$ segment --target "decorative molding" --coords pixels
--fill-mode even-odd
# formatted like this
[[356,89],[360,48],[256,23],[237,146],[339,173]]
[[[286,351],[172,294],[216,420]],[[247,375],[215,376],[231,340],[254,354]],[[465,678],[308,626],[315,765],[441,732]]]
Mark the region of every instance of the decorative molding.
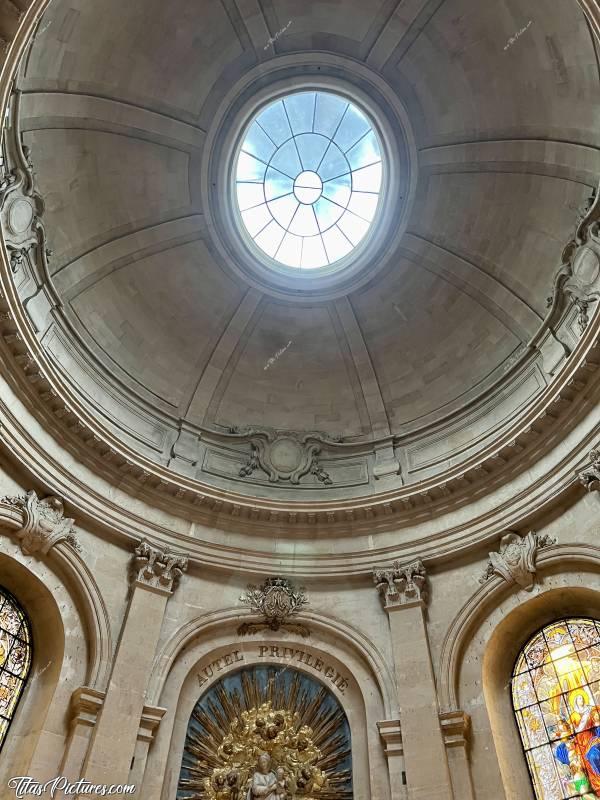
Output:
[[391,569],[373,569],[373,579],[382,601],[384,609],[387,610],[416,603],[425,603],[427,599],[427,573],[422,561],[418,560],[402,566],[398,561],[394,562]]
[[600,297],[600,191],[594,190],[580,216],[574,237],[568,243],[563,251],[561,265],[554,280],[553,293],[547,300],[548,307],[559,311],[565,304],[565,300],[570,300],[578,310],[578,324],[581,335],[586,331],[590,320],[589,312],[591,304],[596,302]]
[[443,737],[446,747],[468,747],[471,729],[471,721],[470,717],[466,712],[459,710],[453,710],[440,712],[439,717]]
[[75,690],[72,695],[70,703],[70,722],[71,726],[82,725],[88,727],[92,727],[96,724],[98,717],[103,705],[106,693],[86,686],[84,686]]
[[332,481],[329,475],[319,464],[318,457],[323,442],[333,443],[333,440],[319,433],[310,433],[303,434],[287,431],[251,428],[245,429],[234,428],[230,432],[248,437],[251,444],[251,454],[246,463],[239,471],[240,478],[249,476],[257,469],[262,469],[268,476],[269,481],[273,483],[288,481],[293,485],[298,485],[302,477],[310,473],[325,485],[331,485]]
[[531,531],[525,536],[521,536],[517,533],[509,531],[501,537],[499,553],[489,553],[489,561],[485,572],[479,581],[482,585],[496,574],[510,584],[515,583],[530,592],[535,583],[536,565],[537,554],[539,549],[555,544],[556,540],[547,535],[541,536]]
[[144,539],[136,547],[133,560],[134,584],[155,591],[171,594],[176,588],[183,573],[187,570],[188,562],[187,557],[170,553],[168,548],[162,549],[152,546]]
[[238,635],[245,635],[255,633],[265,629],[276,631],[284,629],[297,633],[305,638],[310,632],[306,626],[288,620],[309,604],[303,588],[296,589],[290,581],[281,577],[272,577],[266,579],[260,587],[250,584],[247,588],[247,593],[239,598],[241,602],[248,606],[254,612],[263,615],[263,621],[258,623],[243,623],[237,628]]
[[600,450],[594,449],[589,453],[590,467],[580,474],[579,477],[581,484],[585,487],[588,492],[600,491]]
[[23,524],[16,532],[22,551],[25,555],[47,555],[51,548],[61,541],[67,541],[75,550],[80,551],[80,546],[73,530],[74,519],[64,517],[64,507],[61,499],[52,495],[41,500],[33,490],[24,495],[2,498],[2,502],[21,511],[23,516]]
[[139,740],[151,743],[155,736],[163,717],[167,713],[167,709],[163,707],[149,705],[145,705],[143,708],[140,724],[137,736]]
[[404,755],[400,720],[393,719],[377,722],[377,726],[381,738],[384,744],[384,751],[387,758]]

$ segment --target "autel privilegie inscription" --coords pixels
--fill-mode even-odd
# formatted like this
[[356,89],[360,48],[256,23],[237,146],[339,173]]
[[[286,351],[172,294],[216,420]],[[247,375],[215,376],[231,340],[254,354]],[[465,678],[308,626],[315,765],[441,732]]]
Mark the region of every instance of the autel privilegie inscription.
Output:
[[[327,679],[343,694],[349,683],[349,679],[340,674],[335,668],[313,653],[305,649],[272,645],[258,645],[257,657],[263,659],[273,659],[281,661],[297,661],[311,668],[316,672],[320,673]],[[206,684],[214,675],[237,662],[246,662],[245,653],[237,649],[213,659],[205,666],[200,668],[197,676],[200,687]]]

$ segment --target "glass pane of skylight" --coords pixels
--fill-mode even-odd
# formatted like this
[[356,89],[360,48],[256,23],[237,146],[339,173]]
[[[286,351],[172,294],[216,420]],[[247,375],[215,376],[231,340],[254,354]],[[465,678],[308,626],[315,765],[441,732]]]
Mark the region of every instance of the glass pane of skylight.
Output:
[[379,192],[381,186],[382,176],[382,165],[380,161],[379,163],[354,171],[352,175],[352,186],[354,191],[364,191]]
[[343,207],[347,206],[350,200],[351,194],[351,185],[350,176],[346,175],[336,179],[328,181],[323,184],[323,196],[335,203]]
[[303,243],[301,267],[312,268],[322,266],[326,266],[328,263],[327,257],[321,236],[305,237]]
[[265,200],[262,183],[243,183],[239,182],[237,185],[237,194],[239,207],[241,211],[254,207],[265,202]]
[[299,236],[294,235],[290,233],[286,233],[284,238],[277,252],[277,260],[286,265],[294,267],[301,267],[301,255],[303,239]]
[[237,172],[237,181],[248,181],[263,182],[266,168],[265,164],[260,162],[256,158],[245,153],[241,152],[238,159]]
[[322,196],[314,205],[315,210],[320,230],[324,231],[336,223],[344,212],[344,209],[333,203],[326,198]]
[[343,152],[345,152],[355,145],[370,129],[370,124],[359,110],[350,105],[335,135],[334,140]]
[[318,170],[328,147],[330,141],[327,137],[311,134],[304,134],[296,137],[296,145],[303,165],[305,170]]
[[341,121],[348,105],[347,101],[330,93],[318,92],[315,113],[315,121],[314,130],[329,137],[333,136]]
[[313,131],[313,123],[314,109],[316,93],[308,93],[304,92],[287,97],[283,102],[288,115],[292,130],[295,135]]
[[282,101],[277,101],[269,106],[260,114],[256,120],[266,133],[278,147],[293,135],[292,134],[287,116]]
[[296,92],[274,102],[259,112],[248,128],[242,143],[236,167],[237,201],[244,227],[255,244],[269,257],[286,266],[304,269],[314,269],[332,264],[348,255],[365,236],[378,209],[383,167],[379,140],[367,117],[350,102],[329,92]]
[[347,255],[353,249],[353,245],[347,239],[336,225],[332,227],[327,231],[322,234],[325,249],[330,263],[332,263]]
[[271,141],[261,127],[255,121],[249,131],[244,141],[243,151],[255,156],[264,162],[268,162],[276,149],[276,145]]
[[368,134],[359,140],[346,154],[351,167],[355,170],[377,162],[381,159],[379,145],[372,129]]
[[293,193],[272,201],[268,205],[269,210],[278,223],[287,230],[294,215],[298,209],[299,203]]

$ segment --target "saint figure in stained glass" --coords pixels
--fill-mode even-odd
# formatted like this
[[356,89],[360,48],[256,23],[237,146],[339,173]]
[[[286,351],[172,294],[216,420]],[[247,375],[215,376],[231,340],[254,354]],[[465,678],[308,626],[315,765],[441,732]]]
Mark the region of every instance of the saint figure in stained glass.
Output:
[[31,635],[28,620],[16,601],[10,594],[0,587],[0,749],[3,744],[11,721],[24,688],[29,672],[31,661]]
[[517,659],[512,682],[512,698],[521,738],[538,800],[566,800],[570,798],[600,799],[600,624],[592,619],[578,618],[558,621],[547,626],[529,641]]

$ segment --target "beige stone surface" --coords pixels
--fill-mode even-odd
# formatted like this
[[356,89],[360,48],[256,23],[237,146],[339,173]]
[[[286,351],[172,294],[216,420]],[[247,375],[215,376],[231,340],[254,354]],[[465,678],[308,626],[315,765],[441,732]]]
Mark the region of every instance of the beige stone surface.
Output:
[[[189,715],[203,692],[243,666],[262,664],[301,671],[321,682],[340,701],[351,729],[354,800],[531,800],[533,791],[510,705],[510,677],[519,650],[538,628],[557,617],[582,614],[600,619],[600,496],[593,481],[581,482],[600,431],[597,303],[588,296],[583,331],[580,308],[569,295],[550,326],[546,301],[579,212],[599,179],[600,88],[593,35],[600,35],[600,6],[591,0],[444,0],[305,2],[110,0],[10,0],[0,7],[0,34],[9,44],[0,81],[6,155],[30,204],[40,192],[46,239],[37,240],[36,263],[11,269],[10,197],[0,196],[4,243],[0,250],[0,583],[17,598],[31,620],[34,647],[31,675],[0,756],[0,800],[12,797],[11,776],[134,783],[142,800],[175,800]],[[286,70],[307,59],[348,79],[350,62],[358,89],[371,74],[373,94],[403,108],[414,139],[413,192],[402,231],[365,279],[337,292],[301,298],[244,278],[223,252],[207,185],[218,120],[244,80],[269,83],[277,65]],[[298,489],[255,476],[240,482],[239,467],[250,455],[249,439],[228,429],[245,425],[324,434],[322,467],[346,478],[323,488],[313,473]],[[261,621],[240,599],[249,587],[276,575],[287,578],[309,598],[295,619],[310,635],[287,626],[242,636],[239,623]],[[428,595],[382,610],[372,571],[405,566],[423,559]],[[535,549],[526,589],[508,571],[489,570],[505,556],[506,535]],[[161,553],[156,571],[143,575],[133,553],[143,539]],[[14,135],[17,120],[34,164],[34,187]],[[178,581],[162,580],[170,557],[189,560]],[[44,514],[43,498],[61,498],[60,520]],[[23,496],[32,490],[43,508],[28,517]],[[230,472],[204,468],[229,457]],[[73,519],[73,536],[59,535],[64,519]],[[16,68],[20,99],[8,95]],[[264,45],[290,21],[289,28],[265,50]]]

